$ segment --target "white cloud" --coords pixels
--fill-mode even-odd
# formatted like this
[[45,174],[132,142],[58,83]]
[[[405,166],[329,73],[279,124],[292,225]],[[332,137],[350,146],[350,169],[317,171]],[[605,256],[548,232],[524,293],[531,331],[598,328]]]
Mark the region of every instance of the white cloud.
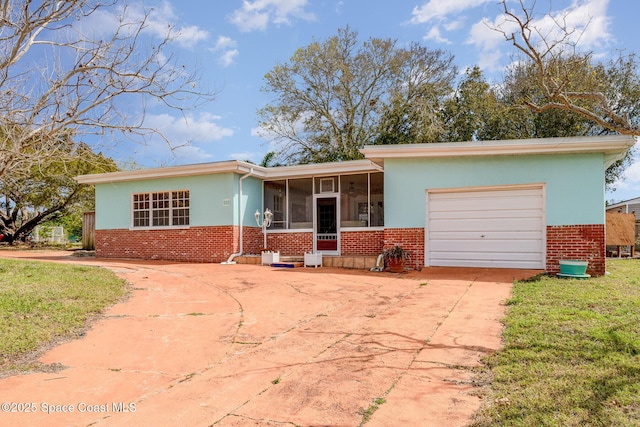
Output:
[[[160,3],[158,7],[151,8],[148,13],[146,31],[151,33],[160,38],[165,37],[170,28],[175,41],[182,47],[192,47],[199,42],[207,39],[209,35],[207,31],[201,29],[196,26],[192,26],[180,27],[175,24],[178,18],[171,3],[165,0]],[[139,19],[142,17],[143,10],[140,6],[139,8],[134,8],[132,13],[140,14]]]
[[504,46],[508,46],[503,35],[495,29],[499,24],[506,33],[510,33],[516,30],[516,24],[505,22],[503,17],[499,16],[492,22],[485,18],[471,26],[467,43],[475,46],[480,49],[482,53],[495,50]]
[[233,135],[234,131],[231,129],[223,127],[218,124],[220,117],[209,113],[201,113],[196,116],[192,115],[188,115],[184,117],[167,114],[149,114],[145,117],[144,126],[154,129],[158,129],[169,141],[172,146],[180,146],[185,144],[196,143],[202,144],[220,140]]
[[157,135],[151,135],[145,138],[144,144],[140,143],[127,143],[120,147],[110,147],[110,152],[116,150],[115,157],[133,158],[136,162],[143,166],[154,166],[195,163],[200,163],[215,160],[228,160],[228,158],[220,159],[215,158],[215,151],[207,147],[216,142],[233,135],[235,131],[217,124],[221,117],[208,113],[201,113],[197,115],[175,116],[168,114],[147,114],[143,126],[155,129],[162,133],[166,140]]
[[459,29],[463,27],[463,20],[458,19],[460,20],[455,20],[444,24],[443,27],[448,31],[454,31]]
[[247,32],[257,30],[265,30],[270,23],[291,25],[291,18],[295,18],[305,20],[315,20],[315,14],[305,11],[305,6],[307,6],[307,0],[254,0],[256,1],[243,0],[243,4],[241,8],[236,10],[227,18],[242,31]]
[[[571,43],[577,43],[578,48],[584,51],[595,51],[604,47],[614,39],[609,30],[611,20],[607,15],[608,0],[572,0],[570,5],[561,10],[553,10],[543,15],[544,10],[540,5],[538,10],[534,10],[534,14],[539,16],[531,22],[530,26],[538,31],[531,40],[539,45],[544,40],[558,40],[565,35],[562,26],[571,34],[567,40]],[[497,27],[507,34],[517,33],[519,28],[517,24],[501,13],[491,19],[485,17],[471,26],[468,35],[466,43],[474,46],[478,53],[478,65],[487,70],[494,71],[505,66],[505,55],[519,53],[505,38],[502,32],[496,31]],[[515,14],[521,17],[523,11],[514,9]]]
[[426,40],[431,40],[444,44],[451,44],[451,41],[447,39],[442,37],[439,27],[437,27],[433,26],[423,38]]
[[229,37],[223,36],[219,36],[216,42],[216,44],[214,48],[216,50],[224,50],[234,48],[237,46],[237,42],[232,39]]
[[413,16],[410,22],[416,24],[423,24],[434,20],[438,21],[446,19],[450,15],[459,13],[471,9],[473,9],[486,3],[496,3],[496,0],[430,0],[421,6],[414,7],[412,14]]
[[219,36],[214,47],[210,50],[215,53],[219,53],[218,59],[221,64],[226,67],[234,63],[235,62],[235,58],[239,55],[239,51],[236,49],[237,43],[236,41],[228,37],[224,36]]
[[640,186],[640,163],[634,163],[627,169],[623,175],[623,179],[620,182],[620,188],[632,188]]
[[[517,52],[505,39],[503,35],[494,29],[499,27],[507,33],[517,32],[518,27],[515,23],[508,20],[502,12],[502,6],[494,0],[428,0],[413,9],[411,23],[425,26],[426,32],[425,39],[447,44],[454,38],[455,32],[465,27],[461,23],[472,14],[477,15],[488,12],[493,14],[489,17],[483,17],[469,27],[465,43],[472,45],[478,53],[477,63],[484,69],[494,71],[506,65],[504,55]],[[564,0],[565,7],[549,11],[541,1],[533,11],[534,19],[531,24],[540,34],[533,40],[540,43],[542,39],[555,40],[564,35],[562,27],[573,33],[566,41],[576,43],[582,51],[594,51],[597,56],[597,49],[604,49],[615,39],[611,33],[611,18],[606,14],[611,0]],[[523,15],[518,2],[506,2],[518,16]],[[527,2],[526,7],[530,7],[531,3]],[[553,2],[556,7],[560,2]]]
[[[120,26],[120,31],[126,35],[127,30],[131,36],[137,29],[140,23],[146,22],[142,33],[162,39],[169,36],[180,46],[189,48],[202,41],[206,40],[209,36],[208,32],[196,26],[186,26],[182,27],[177,24],[179,18],[174,11],[173,7],[169,1],[165,0],[154,7],[149,8],[140,3],[118,8],[111,10],[98,10],[80,22],[78,28],[85,33],[108,36],[113,34]],[[120,14],[123,23],[117,18]]]
[[235,58],[239,55],[239,51],[236,49],[232,49],[234,50],[229,50],[224,52],[219,58],[219,60],[222,64],[222,65],[226,67],[234,63],[235,62]]
[[636,143],[633,149],[633,162],[630,167],[626,169],[622,175],[620,180],[616,183],[616,187],[621,190],[625,190],[632,189],[640,190],[640,142],[636,142]]
[[[215,156],[205,151],[201,148],[193,145],[186,145],[170,150],[167,146],[166,150],[161,150],[154,151],[161,156],[158,156],[157,161],[167,165],[174,164],[187,164],[202,163],[215,160],[229,160],[227,159],[215,159]],[[164,157],[160,154],[165,153]]]
[[181,27],[177,29],[176,34],[176,41],[183,47],[192,47],[199,42],[207,39],[210,34],[206,31],[201,29],[195,26],[189,26],[187,27]]
[[258,164],[262,161],[266,153],[262,152],[256,152],[249,151],[245,152],[231,153],[229,158],[235,160],[247,161],[247,160]]

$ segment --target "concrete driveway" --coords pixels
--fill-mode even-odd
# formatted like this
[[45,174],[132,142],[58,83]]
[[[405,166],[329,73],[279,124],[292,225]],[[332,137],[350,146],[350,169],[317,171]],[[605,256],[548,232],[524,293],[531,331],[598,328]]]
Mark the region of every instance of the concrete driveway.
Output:
[[[509,297],[513,279],[530,276],[538,272],[515,270],[432,269],[399,275],[330,269],[279,269],[247,265],[187,264],[78,258],[62,253],[0,252],[0,256],[30,257],[34,259],[98,265],[111,269],[131,284],[131,298],[108,309],[83,338],[59,345],[43,354],[39,361],[55,369],[0,379],[1,425],[60,426],[121,426],[142,425],[165,426],[355,426],[362,425],[451,426],[467,424],[481,402],[472,383],[473,371],[482,356],[501,347],[502,302]],[[16,412],[6,412],[6,403],[15,403]]]

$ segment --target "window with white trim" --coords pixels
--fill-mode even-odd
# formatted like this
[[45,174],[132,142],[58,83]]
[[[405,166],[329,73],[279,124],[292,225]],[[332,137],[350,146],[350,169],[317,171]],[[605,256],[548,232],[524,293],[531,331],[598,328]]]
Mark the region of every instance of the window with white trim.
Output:
[[189,226],[189,190],[183,190],[181,191],[170,191],[150,193],[137,193],[132,195],[132,227],[156,227]]

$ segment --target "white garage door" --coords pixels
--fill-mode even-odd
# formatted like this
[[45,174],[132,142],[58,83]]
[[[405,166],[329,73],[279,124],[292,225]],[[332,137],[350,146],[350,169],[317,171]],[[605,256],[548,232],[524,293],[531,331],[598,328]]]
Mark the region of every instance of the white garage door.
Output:
[[518,188],[511,187],[504,189],[496,189],[473,191],[427,192],[426,265],[431,266],[453,266],[540,269],[544,269],[545,249],[544,196],[542,187],[530,187]]

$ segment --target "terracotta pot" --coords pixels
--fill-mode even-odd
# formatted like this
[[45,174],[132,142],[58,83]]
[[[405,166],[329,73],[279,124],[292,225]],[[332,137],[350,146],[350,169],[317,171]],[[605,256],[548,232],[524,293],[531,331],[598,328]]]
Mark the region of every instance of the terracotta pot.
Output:
[[389,271],[396,273],[399,273],[404,271],[405,265],[405,260],[403,259],[390,258],[389,257],[388,262]]

